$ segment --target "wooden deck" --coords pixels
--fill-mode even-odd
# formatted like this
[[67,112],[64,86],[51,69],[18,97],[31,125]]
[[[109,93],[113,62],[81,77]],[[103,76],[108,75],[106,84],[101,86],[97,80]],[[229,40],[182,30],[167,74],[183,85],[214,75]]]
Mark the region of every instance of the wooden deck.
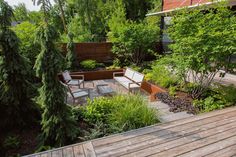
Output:
[[177,156],[186,157],[197,157],[201,156],[214,157],[229,157],[236,156],[236,107],[235,107],[200,115],[185,119],[139,129],[120,134],[115,135],[69,146],[31,155],[28,157],[102,157],[110,156],[112,157],[123,156],[129,157],[138,156],[144,156],[167,157]]

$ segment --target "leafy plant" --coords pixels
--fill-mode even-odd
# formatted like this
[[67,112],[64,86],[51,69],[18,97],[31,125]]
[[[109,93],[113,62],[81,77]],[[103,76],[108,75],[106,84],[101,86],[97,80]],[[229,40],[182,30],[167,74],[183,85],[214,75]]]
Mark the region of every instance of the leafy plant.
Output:
[[145,23],[125,22],[127,23],[122,24],[121,23],[119,27],[111,27],[111,31],[108,35],[109,39],[113,42],[112,52],[121,60],[123,64],[127,64],[132,63],[137,65],[141,64],[144,59],[144,58],[148,53],[152,53],[155,47],[156,42],[158,41],[158,37],[159,29],[157,26],[149,25]]
[[175,86],[170,86],[169,89],[169,93],[171,96],[175,96],[176,94],[177,87]]
[[138,95],[132,95],[124,96],[120,95],[113,98],[113,102],[115,102],[117,108],[115,109],[109,117],[109,123],[112,127],[110,128],[122,128],[123,131],[126,131],[154,124],[158,122],[156,110],[148,108],[146,100],[144,100],[142,96]]
[[[188,81],[192,81],[193,83],[199,85],[191,90],[191,96],[196,99],[201,97],[211,85],[215,76],[219,70],[223,68],[229,71],[235,69],[235,63],[229,63],[229,57],[236,53],[236,39],[234,38],[236,31],[235,29],[236,19],[234,12],[221,3],[219,5],[214,7],[214,9],[204,8],[197,9],[191,10],[185,10],[182,12],[173,16],[172,21],[172,25],[168,28],[167,32],[172,40],[174,41],[170,47],[173,52],[174,56],[177,56],[183,64],[179,62],[182,67],[181,73],[185,75],[185,78],[189,78]],[[205,10],[204,12],[201,10]]]
[[104,135],[108,135],[108,134],[120,132],[142,127],[156,123],[158,120],[155,110],[148,108],[147,103],[142,97],[143,96],[135,95],[118,95],[111,98],[107,98],[103,97],[101,98],[97,98],[92,101],[89,101],[84,112],[84,118],[89,124],[97,126],[102,126]]
[[27,71],[28,65],[25,59],[19,52],[19,45],[20,41],[14,32],[10,28],[11,24],[11,20],[13,16],[13,11],[11,7],[7,3],[2,0],[0,0],[0,52],[0,109],[2,112],[0,116],[0,127],[4,130],[8,130],[13,127],[21,128],[27,125],[31,125],[39,119],[39,110],[35,104],[32,100],[30,95],[31,85],[28,80],[29,75]]
[[80,63],[81,66],[86,69],[89,70],[95,69],[97,65],[97,62],[95,60],[91,60],[89,59],[90,60],[85,60]]
[[49,13],[50,5],[47,0],[34,0],[35,3],[37,1],[38,4],[42,4],[42,8],[44,13],[44,21],[37,30],[36,39],[40,43],[41,51],[37,58],[35,66],[37,76],[41,77],[43,86],[40,89],[39,104],[43,107],[42,122],[41,120],[42,127],[42,131],[41,136],[42,140],[40,144],[42,146],[60,147],[70,142],[76,138],[78,130],[76,126],[76,122],[72,115],[71,110],[65,103],[66,90],[60,82],[57,75],[62,69],[62,64],[63,58],[61,54],[56,47],[55,42],[58,37],[58,33],[53,26],[48,23],[48,18]]
[[77,64],[77,58],[75,52],[75,46],[73,42],[73,35],[72,33],[68,33],[69,42],[67,44],[67,52],[66,57],[67,65],[67,69],[72,70],[76,70],[78,65],[77,66],[78,62]]
[[171,73],[171,68],[167,68],[169,67],[163,65],[158,62],[157,62],[153,64],[152,69],[148,72],[147,77],[149,79],[150,79],[161,86],[167,88],[171,86],[174,86],[178,84],[179,78],[174,75],[172,71]]
[[20,144],[20,140],[18,136],[7,136],[4,141],[3,143],[3,147],[6,149],[14,149],[19,148]]

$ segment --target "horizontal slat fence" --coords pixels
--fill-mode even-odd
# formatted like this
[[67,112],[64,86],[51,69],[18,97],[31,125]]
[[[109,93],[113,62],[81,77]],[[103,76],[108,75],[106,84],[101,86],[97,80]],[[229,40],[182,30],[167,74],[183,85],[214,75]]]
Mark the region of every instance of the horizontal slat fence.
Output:
[[[89,59],[95,60],[99,62],[105,62],[112,59],[113,57],[112,50],[111,52],[112,47],[112,43],[108,42],[105,42],[101,43],[76,43],[75,45],[75,49],[77,56],[78,61],[81,61]],[[66,44],[62,44],[64,45],[62,46],[66,54]]]

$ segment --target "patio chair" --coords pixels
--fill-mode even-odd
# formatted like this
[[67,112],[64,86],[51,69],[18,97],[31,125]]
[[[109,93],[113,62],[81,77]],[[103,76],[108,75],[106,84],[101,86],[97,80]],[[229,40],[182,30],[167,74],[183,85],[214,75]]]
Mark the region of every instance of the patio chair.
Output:
[[73,102],[73,106],[75,103],[75,101],[81,98],[87,97],[90,98],[90,93],[89,89],[75,89],[73,90],[69,87],[70,86],[60,81],[63,86],[67,89],[66,102],[67,100],[67,99],[68,94],[71,95]]
[[62,75],[64,80],[67,85],[72,86],[78,86],[80,89],[80,85],[83,84],[83,89],[84,87],[84,75],[72,75],[74,76],[82,78],[80,79],[72,79],[71,74],[70,76],[69,70],[68,72],[67,70],[63,72]]

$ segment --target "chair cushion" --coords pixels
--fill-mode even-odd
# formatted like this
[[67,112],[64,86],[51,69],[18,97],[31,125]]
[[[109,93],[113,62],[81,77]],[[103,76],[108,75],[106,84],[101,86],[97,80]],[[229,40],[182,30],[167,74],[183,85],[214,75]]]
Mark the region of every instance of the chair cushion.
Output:
[[69,85],[79,85],[84,81],[82,80],[72,79],[74,80],[70,80],[70,81],[66,83]]
[[133,75],[134,75],[135,71],[131,70],[133,69],[127,68],[124,75],[125,76],[130,79],[132,79]]
[[[114,79],[126,88],[128,89],[129,87],[129,83],[134,83],[133,82],[133,81],[125,77],[114,77]],[[139,85],[135,84],[131,84],[130,87],[131,88],[136,88],[141,87]]]
[[74,92],[72,93],[74,97],[74,98],[78,98],[88,96],[88,93],[84,91],[79,91],[81,92]]
[[132,81],[125,77],[114,77],[114,78],[116,81],[121,83],[122,82],[132,82]]
[[71,81],[69,80],[73,80],[72,79],[68,71],[64,71],[62,74],[63,77],[66,82]]
[[134,82],[142,82],[144,78],[144,75],[140,73],[136,72],[135,72],[132,79]]

